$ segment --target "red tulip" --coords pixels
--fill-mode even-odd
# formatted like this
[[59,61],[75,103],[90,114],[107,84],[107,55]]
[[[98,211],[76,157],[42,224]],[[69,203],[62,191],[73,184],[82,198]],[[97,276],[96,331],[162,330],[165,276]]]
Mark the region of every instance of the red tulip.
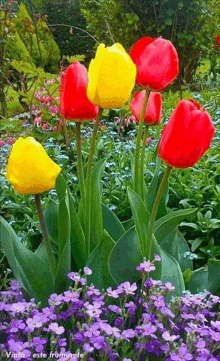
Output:
[[166,40],[161,37],[157,38],[144,37],[136,42],[131,50],[130,55],[133,61],[137,67],[137,72],[136,83],[141,86],[145,87],[149,86],[153,90],[159,91],[164,89],[168,85],[175,79],[179,72],[179,65],[178,56],[176,50],[170,41]]
[[87,71],[85,67],[77,61],[74,61],[67,69],[62,79],[60,94],[60,103],[61,113],[64,119],[73,120],[79,120],[92,119],[96,117],[98,113],[98,107],[93,104],[88,100],[86,92],[87,91],[88,79]]
[[[146,109],[145,114],[144,122],[148,124],[154,125],[158,125],[161,119],[162,115],[162,101],[161,94],[158,92],[151,92],[149,96],[149,97]],[[130,109],[137,119],[138,123],[139,122],[142,109],[146,92],[147,91],[143,90],[140,92],[136,92],[132,101],[130,104]]]
[[210,146],[211,141],[214,134],[215,129],[212,123],[210,115],[203,109],[200,109],[189,100],[181,100],[174,111],[168,123],[165,127],[163,131],[159,147],[159,156],[168,164],[173,167],[180,168],[185,168],[193,166],[203,155]]

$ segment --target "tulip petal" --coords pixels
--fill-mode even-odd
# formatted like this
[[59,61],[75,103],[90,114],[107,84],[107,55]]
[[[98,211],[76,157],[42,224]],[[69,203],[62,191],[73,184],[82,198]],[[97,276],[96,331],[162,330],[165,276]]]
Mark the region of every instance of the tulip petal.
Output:
[[98,48],[95,59],[91,61],[88,74],[89,78],[89,83],[87,91],[88,98],[95,104],[96,104],[103,108],[121,107],[128,99],[135,83],[136,72],[136,68],[131,59],[122,46],[123,45],[117,43],[110,47],[106,48],[105,49],[102,43]]
[[34,138],[28,137],[24,139],[20,137],[14,144],[9,158],[6,173],[6,177],[14,186],[17,191],[22,194],[35,194],[44,192],[54,187],[55,185],[55,180],[61,170],[59,166],[51,160],[44,149],[41,144],[37,142]]

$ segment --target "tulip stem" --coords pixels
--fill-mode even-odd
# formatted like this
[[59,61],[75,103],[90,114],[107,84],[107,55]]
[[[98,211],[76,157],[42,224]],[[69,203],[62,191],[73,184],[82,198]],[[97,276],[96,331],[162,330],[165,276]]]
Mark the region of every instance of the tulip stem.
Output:
[[146,88],[146,92],[145,96],[141,113],[139,123],[136,141],[135,161],[135,173],[134,177],[135,183],[135,192],[139,194],[139,174],[140,176],[139,170],[139,166],[140,150],[140,146],[142,135],[142,130],[144,122],[145,115],[146,109],[147,104],[150,92],[150,88]]
[[100,122],[101,117],[103,110],[101,107],[95,122],[91,139],[89,155],[87,166],[86,187],[86,212],[85,210],[86,215],[85,220],[86,218],[86,232],[87,252],[87,259],[88,259],[90,252],[90,225],[91,195],[91,182],[92,164],[93,156],[95,148],[95,142],[98,129]]
[[144,162],[145,154],[146,142],[148,134],[149,126],[146,125],[145,127],[143,140],[142,145],[141,160],[140,175],[139,179],[140,185],[140,194],[143,201],[146,200],[144,198],[145,193],[144,192]]
[[85,195],[85,185],[83,171],[82,155],[81,150],[81,124],[80,122],[76,122],[76,131],[77,149],[77,169],[78,173],[79,181],[80,192],[83,204],[83,211],[85,217],[86,198]]
[[153,233],[153,229],[157,213],[159,205],[164,188],[169,177],[170,171],[171,173],[172,167],[168,165],[167,166],[167,167],[160,184],[154,203],[151,214],[149,223],[149,227],[147,239],[146,248],[145,256],[147,260],[150,260],[151,256],[152,238]]
[[42,232],[43,238],[45,245],[49,261],[51,270],[52,272],[52,274],[55,278],[56,270],[56,264],[52,249],[48,235],[44,218],[41,203],[40,194],[35,194],[35,201],[38,215],[40,224],[40,227]]
[[66,121],[64,120],[63,120],[63,129],[65,144],[67,150],[69,146],[68,132],[67,131]]

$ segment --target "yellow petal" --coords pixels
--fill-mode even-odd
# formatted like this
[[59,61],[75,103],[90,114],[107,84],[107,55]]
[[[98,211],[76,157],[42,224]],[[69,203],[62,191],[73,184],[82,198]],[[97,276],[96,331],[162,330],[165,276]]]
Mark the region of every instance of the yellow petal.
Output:
[[42,193],[54,187],[56,178],[60,172],[61,168],[49,158],[49,157],[41,144],[36,141],[33,137],[22,138],[20,137],[14,144],[8,161],[6,173],[6,177],[13,185],[17,192],[24,194],[33,194]]
[[112,46],[105,49],[102,45],[101,51],[97,51],[96,57],[91,63],[89,69],[89,84],[87,92],[90,101],[104,108],[114,108],[122,106],[128,99],[135,83],[136,73],[136,67],[127,53],[121,44],[117,43]]

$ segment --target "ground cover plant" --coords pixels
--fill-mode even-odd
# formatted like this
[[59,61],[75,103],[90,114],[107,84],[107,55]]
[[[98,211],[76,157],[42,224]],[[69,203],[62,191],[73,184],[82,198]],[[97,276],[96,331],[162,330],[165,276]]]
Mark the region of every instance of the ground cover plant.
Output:
[[[29,105],[19,128],[20,120],[3,120],[1,124],[3,132],[17,130],[21,137],[1,137],[1,199],[5,202],[0,215],[2,258],[2,287],[7,289],[11,271],[19,283],[18,298],[10,300],[11,291],[1,291],[4,316],[1,325],[2,334],[8,334],[1,346],[3,357],[30,359],[34,351],[43,351],[46,344],[46,356],[33,356],[44,359],[54,347],[57,333],[66,337],[57,341],[64,355],[48,357],[76,359],[82,350],[82,359],[137,359],[193,359],[218,360],[219,320],[218,295],[220,290],[218,233],[219,229],[218,200],[218,127],[219,93],[203,91],[201,95],[189,91],[160,93],[176,79],[179,72],[179,60],[176,50],[170,41],[160,38],[143,37],[134,44],[129,55],[118,42],[110,47],[100,44],[87,70],[78,59],[68,57],[63,59],[60,76],[52,77],[43,70],[31,67],[37,78],[35,87],[25,95]],[[127,312],[134,317],[120,324],[135,337],[135,331],[140,338],[128,350],[123,341],[121,348],[116,323],[93,334],[90,340],[82,338],[82,345],[77,346],[73,335],[88,328],[79,321],[85,312],[77,312],[75,325],[72,307],[62,306],[62,317],[57,317],[58,322],[44,325],[49,319],[40,320],[40,315],[47,306],[54,306],[52,299],[69,302],[75,294],[78,306],[84,305],[78,299],[86,281],[90,290],[94,290],[97,297],[104,288],[114,299],[114,312],[120,304],[124,314],[123,307],[135,305],[129,298],[137,289],[139,306]],[[9,319],[17,301],[32,302],[33,310],[15,325]],[[93,319],[100,322],[102,295],[86,303],[89,328]],[[192,301],[188,308],[193,309],[193,302],[200,302],[202,317],[196,312],[182,327],[180,310],[189,297]],[[198,337],[190,336],[195,334],[194,319],[201,321]],[[41,327],[47,333],[43,340],[33,331]],[[111,335],[117,339],[115,348],[108,342]],[[69,282],[66,275],[77,283],[67,291]],[[143,307],[151,312],[141,318],[140,312]],[[157,310],[154,319],[151,310],[152,299]],[[123,291],[127,295],[124,304],[118,296]],[[22,63],[16,62],[13,67],[21,70]],[[82,287],[77,297],[75,292],[79,283]],[[149,339],[142,339],[142,330]],[[18,284],[12,280],[11,285],[17,288]],[[102,337],[104,332],[109,335],[106,340]],[[172,302],[178,307],[171,310]],[[113,80],[112,73],[113,64],[115,71]],[[84,269],[84,277],[78,275]],[[36,89],[40,81],[42,88]],[[108,314],[106,307],[102,313]],[[171,317],[165,321],[164,315]],[[149,278],[150,271],[154,280]]]

